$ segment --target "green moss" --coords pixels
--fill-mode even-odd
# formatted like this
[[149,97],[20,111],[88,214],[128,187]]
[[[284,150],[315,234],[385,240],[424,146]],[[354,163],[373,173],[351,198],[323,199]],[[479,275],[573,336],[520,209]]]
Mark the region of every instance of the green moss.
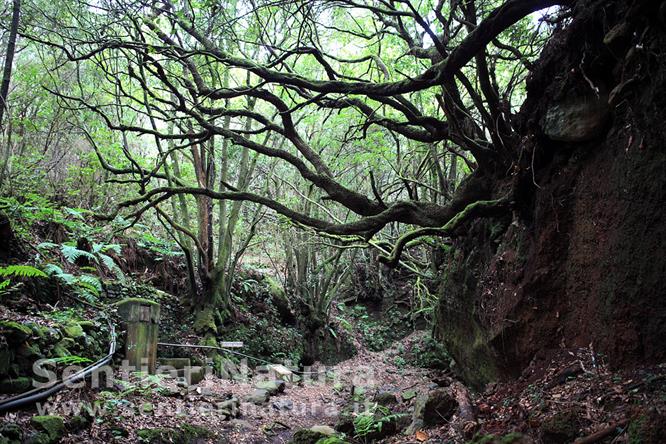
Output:
[[168,435],[170,429],[158,428],[153,429],[141,429],[137,431],[137,435],[142,442],[149,442],[147,443],[159,442],[162,438],[164,436]]
[[542,422],[541,431],[545,441],[572,441],[578,434],[580,428],[579,413],[575,410],[560,412]]
[[343,440],[339,437],[331,436],[332,437],[323,438],[317,441],[316,444],[348,444],[348,442]]
[[201,346],[202,345],[213,347],[217,347],[218,343],[216,338],[213,334],[209,333],[208,333],[199,341]]
[[80,415],[77,415],[70,418],[67,424],[67,427],[70,431],[75,432],[85,429],[90,425],[90,420],[84,416]]
[[206,308],[197,312],[195,320],[193,327],[195,332],[202,334],[212,331],[212,332],[217,333],[217,327],[215,321],[215,311],[211,308]]
[[75,339],[84,336],[84,331],[80,324],[76,322],[70,322],[63,327],[62,330],[65,336],[71,338]]
[[182,424],[180,427],[182,434],[183,439],[185,443],[189,443],[193,441],[198,438],[209,438],[215,435],[211,431],[203,427],[198,426],[190,424]]
[[273,277],[269,276],[265,276],[264,281],[268,288],[269,293],[273,296],[282,298],[286,298],[285,294],[284,289],[281,284],[276,281]]
[[120,306],[130,303],[139,303],[144,305],[148,305],[159,306],[158,302],[147,299],[134,297],[128,297],[114,303],[111,305]]
[[10,378],[0,381],[0,393],[12,394],[17,393],[21,393],[31,389],[32,387],[32,379],[28,377],[18,377],[16,378]]
[[0,321],[0,333],[5,335],[10,336],[17,340],[24,340],[31,336],[32,332],[31,328],[18,322],[5,320],[6,321]]
[[31,330],[34,335],[41,339],[45,338],[48,334],[49,328],[35,323],[30,323],[32,324],[29,324]]
[[185,444],[193,442],[199,439],[204,439],[213,437],[215,435],[209,430],[202,427],[189,424],[183,424],[177,429],[164,428],[142,429],[137,431],[137,435],[141,442],[154,443],[167,443]]
[[49,415],[43,416],[33,416],[31,419],[31,424],[38,430],[47,434],[49,438],[49,442],[56,442],[60,440],[64,434],[65,428],[63,418],[59,416]]
[[524,438],[523,434],[516,432],[512,432],[514,433],[507,434],[500,438],[500,444],[511,444]]
[[298,431],[292,436],[291,444],[317,444],[320,440],[330,438],[321,433],[307,429],[303,429]]

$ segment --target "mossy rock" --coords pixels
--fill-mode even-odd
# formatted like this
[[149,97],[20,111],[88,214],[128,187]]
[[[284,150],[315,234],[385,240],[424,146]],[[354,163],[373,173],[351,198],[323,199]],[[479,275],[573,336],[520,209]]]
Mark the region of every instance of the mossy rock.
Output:
[[45,415],[41,416],[33,416],[31,419],[31,423],[38,431],[43,432],[48,436],[48,443],[56,443],[62,438],[65,432],[65,427],[63,419],[61,416],[49,415]]
[[84,331],[82,327],[79,323],[75,322],[70,322],[63,326],[62,329],[64,336],[74,339],[80,338],[85,335]]
[[258,382],[255,386],[256,389],[265,391],[270,395],[268,396],[273,396],[284,391],[286,386],[285,381],[273,380],[263,381]]
[[215,320],[215,313],[214,309],[210,308],[206,308],[197,312],[193,326],[194,331],[200,334],[204,334],[213,331],[211,332],[218,333],[217,326]]
[[188,443],[192,442],[196,439],[200,439],[209,438],[213,437],[214,435],[211,431],[203,427],[190,424],[181,424],[180,428],[183,438],[183,443]]
[[320,432],[315,431],[308,429],[302,429],[295,432],[290,443],[293,444],[317,444],[320,440],[330,438],[330,437]]
[[32,387],[32,379],[29,377],[17,377],[15,378],[8,378],[0,381],[0,393],[6,394],[10,394],[21,393],[30,390]]
[[85,320],[83,321],[79,321],[78,323],[82,328],[85,331],[87,331],[95,329],[99,327],[99,325],[92,321],[89,321]]
[[77,432],[88,428],[91,424],[90,419],[85,416],[79,415],[71,417],[68,421],[66,425],[67,429],[72,432]]
[[10,339],[14,341],[22,341],[28,338],[33,334],[31,328],[23,324],[13,321],[6,321],[0,321],[0,333],[6,336]]
[[3,442],[12,444],[21,442],[22,438],[22,431],[21,427],[17,424],[13,423],[3,423],[0,427],[0,442]]
[[136,432],[141,442],[156,444],[167,443],[184,444],[196,442],[215,436],[210,430],[202,427],[189,424],[183,424],[177,429],[164,428],[142,429]]
[[72,338],[64,338],[56,344],[53,348],[51,354],[55,357],[65,357],[71,355],[70,348],[75,346],[76,344]]
[[579,412],[575,410],[566,411],[560,412],[549,418],[544,421],[541,426],[541,433],[544,444],[558,444],[572,442],[578,436],[580,428],[580,423]]
[[413,420],[422,420],[425,425],[430,426],[441,424],[449,420],[458,409],[458,402],[447,389],[441,388],[432,391],[425,395],[419,396],[416,401],[413,416]]

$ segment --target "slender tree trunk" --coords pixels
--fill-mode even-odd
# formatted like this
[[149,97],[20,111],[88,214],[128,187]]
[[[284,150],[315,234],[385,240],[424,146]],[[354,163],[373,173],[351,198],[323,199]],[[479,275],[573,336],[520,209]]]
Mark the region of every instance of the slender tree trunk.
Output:
[[[20,16],[21,0],[14,0],[12,18],[9,37],[5,59],[2,82],[0,85],[0,133],[3,128],[3,121],[7,105],[13,62],[15,51]],[[6,169],[10,155],[10,145],[6,144],[1,166],[0,167],[0,187],[3,183]]]

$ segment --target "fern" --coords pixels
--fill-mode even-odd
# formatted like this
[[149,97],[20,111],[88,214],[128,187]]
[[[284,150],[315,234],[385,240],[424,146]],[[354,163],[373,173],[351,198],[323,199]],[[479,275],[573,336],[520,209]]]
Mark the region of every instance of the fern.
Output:
[[117,244],[93,244],[93,252],[98,253],[105,253],[111,251],[115,252],[117,254],[121,254],[122,250],[122,249],[121,245]]
[[97,257],[93,254],[89,252],[79,249],[75,247],[63,244],[61,247],[61,251],[66,260],[71,263],[75,263],[78,258],[83,257],[87,258],[95,262],[99,262],[98,261]]
[[86,282],[80,280],[76,280],[75,285],[79,288],[77,288],[79,295],[83,296],[90,302],[94,301],[101,293],[92,285]]
[[111,257],[103,253],[99,253],[98,256],[104,265],[118,277],[119,279],[124,280],[124,274],[120,268]]
[[63,274],[64,270],[60,267],[54,264],[48,264],[44,267],[44,271],[49,275],[56,275]]
[[0,283],[0,291],[2,291],[8,287],[9,287],[10,283],[10,280],[5,280],[1,282]]
[[88,275],[83,275],[78,277],[78,285],[85,284],[86,287],[93,289],[97,297],[102,291],[102,284],[100,280],[94,276]]
[[51,276],[52,276],[66,284],[71,285],[75,283],[77,279],[73,274],[65,273],[63,269],[56,265],[52,264],[48,264],[45,268],[46,273]]
[[6,267],[0,267],[0,276],[4,277],[8,277],[12,276],[17,277],[25,277],[29,278],[36,277],[41,277],[39,278],[47,277],[47,274],[35,267],[27,265],[10,265]]

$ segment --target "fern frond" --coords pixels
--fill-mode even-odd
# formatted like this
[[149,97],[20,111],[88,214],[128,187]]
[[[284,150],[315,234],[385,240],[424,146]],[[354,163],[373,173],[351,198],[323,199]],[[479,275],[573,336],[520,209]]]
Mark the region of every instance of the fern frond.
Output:
[[115,252],[117,254],[121,254],[122,248],[120,244],[95,244],[97,243],[93,244],[93,252],[98,253],[105,253],[111,251]]
[[10,265],[6,267],[0,267],[0,276],[5,277],[11,276],[20,277],[47,277],[47,275],[41,270],[32,266],[26,265]]
[[61,247],[61,251],[66,260],[71,263],[75,263],[76,260],[81,257],[85,257],[95,262],[98,262],[97,257],[91,253],[86,251],[81,250],[75,247],[63,244]]
[[49,275],[59,275],[64,274],[64,270],[60,267],[54,264],[48,264],[44,267],[44,271]]
[[111,257],[105,254],[99,253],[98,255],[104,265],[111,271],[120,279],[124,279],[124,274],[120,268]]
[[[94,295],[92,296],[97,297],[101,294],[100,293],[95,286],[90,284],[90,283],[80,280],[76,280],[75,283],[76,286],[79,287],[84,290],[83,294],[87,296],[88,295]],[[89,299],[90,301],[90,298],[86,298]]]
[[101,293],[102,289],[102,283],[97,277],[89,275],[83,275],[78,277],[79,284],[84,283],[91,286],[96,290],[97,294]]

